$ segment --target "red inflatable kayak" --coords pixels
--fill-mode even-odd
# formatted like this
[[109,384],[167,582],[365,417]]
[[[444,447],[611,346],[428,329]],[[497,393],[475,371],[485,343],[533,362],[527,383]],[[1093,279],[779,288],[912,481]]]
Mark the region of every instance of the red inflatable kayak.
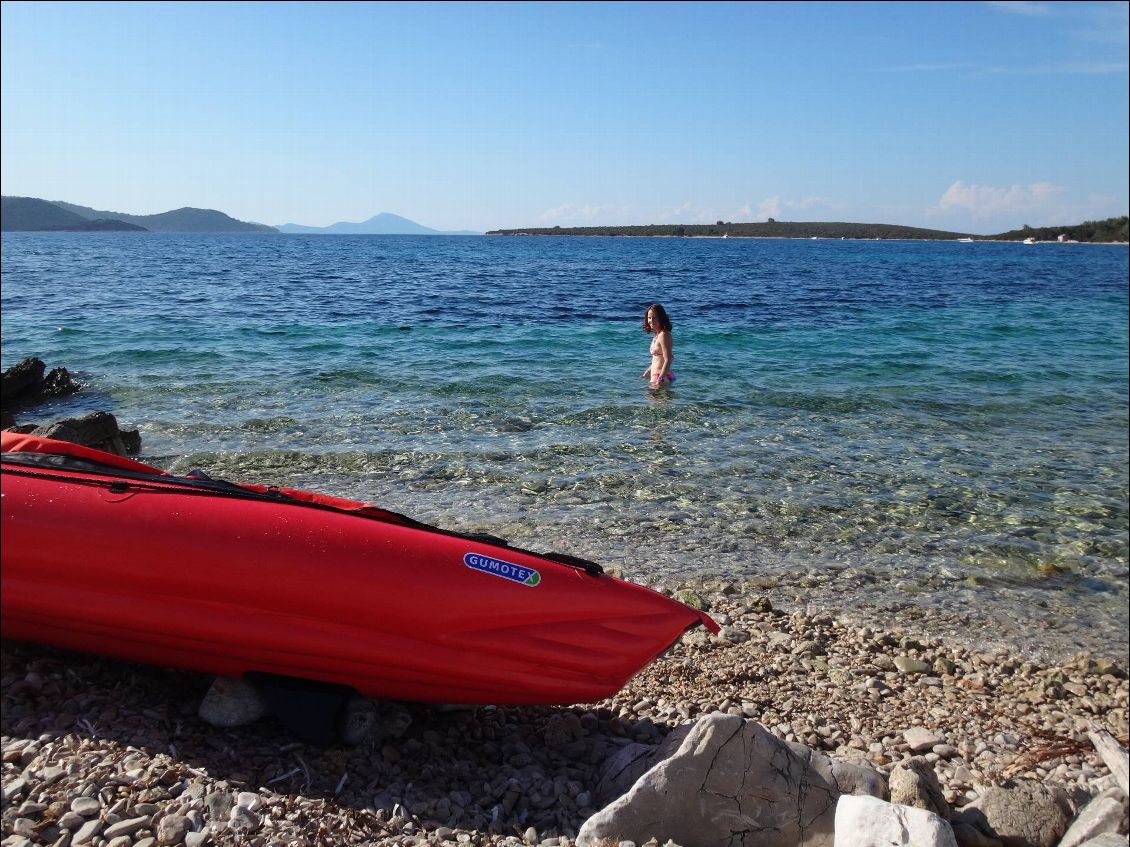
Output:
[[707,615],[649,589],[611,577],[588,561],[521,550],[496,539],[449,533],[367,504],[317,494],[171,475],[138,462],[68,443],[4,432],[2,436],[2,635],[151,664],[233,676],[254,672],[348,686],[366,697],[457,704],[562,704],[594,701],[610,696],[692,626],[718,627]]

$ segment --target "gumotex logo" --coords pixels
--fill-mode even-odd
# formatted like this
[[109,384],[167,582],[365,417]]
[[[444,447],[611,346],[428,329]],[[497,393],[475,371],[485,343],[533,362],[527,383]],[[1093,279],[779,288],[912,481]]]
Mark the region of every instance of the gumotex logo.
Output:
[[480,554],[468,552],[464,555],[463,560],[466,565],[473,569],[509,580],[516,583],[531,587],[537,586],[541,580],[540,573],[535,569],[504,561]]

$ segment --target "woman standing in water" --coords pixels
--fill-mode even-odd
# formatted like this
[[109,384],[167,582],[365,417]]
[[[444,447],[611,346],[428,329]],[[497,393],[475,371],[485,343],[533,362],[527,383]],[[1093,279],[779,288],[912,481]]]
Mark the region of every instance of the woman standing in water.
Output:
[[649,380],[649,388],[653,390],[664,386],[674,381],[675,377],[670,369],[673,358],[672,322],[661,304],[655,303],[647,308],[643,322],[643,330],[654,336],[650,346],[651,364],[641,375]]

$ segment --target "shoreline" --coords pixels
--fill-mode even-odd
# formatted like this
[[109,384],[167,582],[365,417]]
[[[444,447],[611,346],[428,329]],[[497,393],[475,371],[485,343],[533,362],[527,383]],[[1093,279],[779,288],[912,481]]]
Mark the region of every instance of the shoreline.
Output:
[[783,240],[806,241],[816,240],[821,241],[892,242],[938,243],[975,243],[1016,244],[1025,246],[1071,244],[1077,245],[1118,246],[1130,246],[1130,242],[1121,241],[1113,242],[1078,241],[1037,241],[1027,244],[1023,241],[986,238],[978,237],[969,242],[962,239],[900,238],[869,238],[822,236],[758,236],[682,235],[574,234],[533,233],[529,232],[486,232],[482,236],[499,237],[615,238],[634,239],[732,240],[745,240],[774,241]]
[[[191,843],[240,843],[248,835],[290,844],[339,842],[351,835],[382,846],[436,843],[570,845],[584,820],[597,810],[601,762],[628,743],[656,746],[679,724],[718,711],[759,722],[773,734],[843,761],[868,763],[886,777],[898,765],[920,757],[933,767],[949,806],[957,810],[1009,778],[1032,779],[1062,788],[1078,805],[1109,785],[1109,771],[1085,737],[1089,726],[1101,727],[1126,744],[1128,687],[1125,667],[1088,657],[1052,666],[1000,651],[976,651],[909,634],[901,627],[858,626],[829,613],[776,610],[768,600],[720,583],[697,596],[724,628],[718,638],[694,630],[605,702],[559,707],[484,707],[451,709],[415,704],[381,704],[383,721],[374,735],[355,748],[322,750],[292,741],[271,718],[231,731],[207,727],[194,714],[209,679],[199,674],[129,664],[5,640],[2,645],[4,835],[13,833],[17,806],[42,834],[63,835],[64,809],[79,795],[96,800],[87,818],[66,818],[73,829],[99,820],[104,831],[133,820],[132,844],[165,828],[208,834]],[[911,743],[907,730],[924,730],[933,744]]]

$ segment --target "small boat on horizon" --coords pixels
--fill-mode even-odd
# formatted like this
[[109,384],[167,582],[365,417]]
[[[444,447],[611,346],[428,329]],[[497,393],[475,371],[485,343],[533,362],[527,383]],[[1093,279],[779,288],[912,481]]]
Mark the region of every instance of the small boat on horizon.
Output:
[[1029,237],[1023,240],[1024,245],[1025,244],[1035,244],[1036,240],[1032,237]]
[[975,240],[973,238],[965,237],[967,238],[962,238],[956,239],[960,243],[971,243]]

